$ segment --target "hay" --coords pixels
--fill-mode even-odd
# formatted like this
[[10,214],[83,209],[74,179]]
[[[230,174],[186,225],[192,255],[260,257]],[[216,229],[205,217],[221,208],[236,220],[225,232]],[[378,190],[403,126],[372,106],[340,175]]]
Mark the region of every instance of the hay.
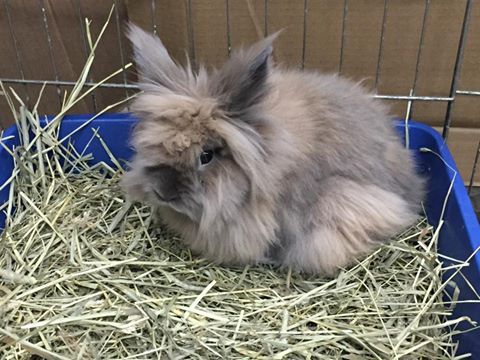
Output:
[[[469,318],[447,319],[457,302],[458,290],[452,281],[442,282],[442,259],[436,252],[438,233],[423,219],[354,267],[343,271],[333,280],[310,277],[265,266],[238,268],[219,267],[191,255],[175,235],[154,224],[149,207],[125,202],[118,184],[122,172],[116,159],[110,154],[116,168],[103,163],[92,166],[88,161],[91,155],[77,152],[68,141],[69,137],[59,138],[58,128],[64,113],[91,90],[83,91],[83,86],[93,60],[96,46],[89,37],[91,55],[77,87],[67,96],[62,110],[45,129],[40,129],[37,105],[29,112],[20,101],[20,111],[16,111],[8,91],[1,87],[13,111],[23,144],[12,153],[15,160],[14,175],[1,187],[11,184],[9,201],[0,209],[8,214],[7,227],[0,238],[0,353],[3,359],[29,359],[33,354],[48,359],[228,358],[290,359],[311,358],[376,359],[395,358],[449,359],[456,348],[451,337],[457,333],[456,326]],[[468,262],[455,261],[450,267],[456,275]],[[443,298],[447,285],[456,289],[451,297]],[[92,139],[100,139],[96,129],[92,129]]]

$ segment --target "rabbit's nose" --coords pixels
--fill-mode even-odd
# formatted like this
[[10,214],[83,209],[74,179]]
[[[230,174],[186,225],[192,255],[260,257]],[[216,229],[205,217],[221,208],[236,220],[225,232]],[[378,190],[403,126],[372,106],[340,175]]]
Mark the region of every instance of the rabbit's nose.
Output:
[[153,190],[160,201],[168,202],[176,201],[179,197],[180,179],[180,174],[177,170],[170,166],[166,165],[161,165],[146,169],[148,174],[153,181]]

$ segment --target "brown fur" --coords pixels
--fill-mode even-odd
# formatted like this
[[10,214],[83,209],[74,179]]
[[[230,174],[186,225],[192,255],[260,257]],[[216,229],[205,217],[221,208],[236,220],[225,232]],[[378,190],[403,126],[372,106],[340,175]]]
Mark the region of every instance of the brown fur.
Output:
[[[246,49],[234,53],[224,67],[209,74],[202,68],[196,74],[189,66],[182,68],[172,61],[159,39],[131,25],[129,35],[133,44],[143,92],[133,103],[133,111],[141,118],[132,139],[136,154],[123,180],[124,187],[131,198],[149,203],[157,209],[160,217],[166,224],[181,234],[192,250],[218,263],[239,264],[270,262],[324,275],[332,275],[341,267],[347,266],[411,223],[416,218],[423,196],[423,182],[416,174],[409,152],[402,147],[395,133],[386,108],[357,84],[333,75],[323,75],[312,72],[288,71],[272,66],[270,59],[274,35]],[[198,160],[204,149],[214,153],[213,160],[205,166]]]

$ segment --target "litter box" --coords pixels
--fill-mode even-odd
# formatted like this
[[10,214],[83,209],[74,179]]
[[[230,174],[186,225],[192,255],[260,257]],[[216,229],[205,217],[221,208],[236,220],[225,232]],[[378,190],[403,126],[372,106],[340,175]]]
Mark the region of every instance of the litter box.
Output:
[[[438,224],[444,200],[456,170],[457,173],[444,214],[444,223],[439,236],[439,252],[454,259],[465,260],[480,246],[480,227],[457,168],[448,148],[439,134],[429,126],[415,122],[409,122],[410,148],[414,150],[419,172],[428,176],[428,198],[425,209],[430,223],[435,226]],[[109,114],[98,117],[72,136],[72,142],[79,152],[83,150],[92,136],[92,128],[98,129],[99,133],[115,157],[125,160],[129,159],[133,153],[128,144],[129,134],[136,120],[130,114]],[[457,355],[471,353],[474,359],[480,359],[480,328],[458,335],[455,340],[460,341]],[[471,285],[480,291],[480,253],[477,253],[462,273]],[[457,305],[454,311],[454,317],[468,316],[480,324],[480,302],[464,302]],[[61,138],[91,119],[92,115],[65,116],[60,131]],[[4,148],[0,146],[0,185],[12,176],[13,160]],[[94,162],[104,161],[112,166],[111,160],[96,137],[88,147],[84,154],[92,153]],[[459,301],[476,299],[475,290],[471,288],[462,276],[457,275],[454,279],[460,290]],[[13,137],[3,143],[10,148],[20,145],[15,125],[4,131],[2,138]],[[9,190],[6,186],[0,192],[0,205],[8,199]],[[406,126],[398,120],[396,127],[403,138]],[[4,229],[5,215],[2,211],[0,215],[0,231]],[[419,148],[428,148],[442,157],[431,152],[420,152]],[[451,274],[447,274],[443,278],[447,279]],[[462,322],[460,326],[470,326]]]

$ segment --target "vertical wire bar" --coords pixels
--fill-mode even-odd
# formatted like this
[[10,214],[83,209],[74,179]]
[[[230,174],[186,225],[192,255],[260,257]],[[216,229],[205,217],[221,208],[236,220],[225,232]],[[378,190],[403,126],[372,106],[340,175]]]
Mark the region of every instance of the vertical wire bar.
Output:
[[[49,51],[50,60],[54,74],[55,81],[59,81],[58,70],[55,62],[54,53],[51,36],[48,24],[45,7],[45,0],[40,0],[39,4],[41,13],[42,13],[44,29],[46,37],[48,47]],[[62,98],[61,89],[58,85],[56,87],[59,104],[60,108],[62,105]]]
[[231,50],[231,36],[230,17],[229,4],[229,0],[224,0],[226,1],[225,6],[226,4],[226,14],[227,32],[227,47],[228,55],[230,58]]
[[[125,65],[125,58],[122,39],[121,35],[122,35],[120,24],[119,13],[118,8],[119,8],[118,4],[118,0],[115,0],[115,13],[117,32],[117,36],[120,52],[120,56],[122,68],[123,69],[122,73],[124,85],[127,85],[127,79]],[[128,91],[125,87],[125,97],[127,98],[129,95]]]
[[468,194],[470,194],[473,187],[473,185],[475,177],[480,154],[480,140],[477,146],[476,153],[472,170],[471,175],[469,182],[468,190]]
[[303,35],[302,54],[302,59],[301,68],[304,69],[305,67],[306,47],[307,24],[308,1],[308,0],[304,0],[304,4],[303,21]]
[[264,0],[264,35],[265,37],[268,36],[268,0]]
[[155,15],[156,11],[156,4],[155,0],[151,0],[151,4],[150,9],[151,14],[152,30],[154,35],[157,35],[157,27]]
[[[14,46],[18,70],[23,81],[24,79],[25,81],[25,74],[24,72],[22,59],[19,48],[18,47],[18,42],[16,38],[13,26],[11,17],[10,8],[7,0],[4,0],[4,5],[7,16],[7,18],[9,29],[10,35]],[[27,84],[24,84],[25,94],[26,98],[27,106],[29,106],[30,100],[28,93],[28,89]]]
[[[430,0],[425,0],[425,8],[424,12],[422,25],[420,37],[420,41],[418,50],[417,54],[413,84],[412,92],[412,96],[416,96],[416,91],[419,72],[419,67],[421,59],[424,46],[425,33],[429,10],[430,4]],[[412,103],[409,118],[410,120],[413,113],[414,103]]]
[[376,94],[377,92],[378,94],[378,86],[380,77],[381,67],[383,60],[383,46],[386,26],[386,22],[388,11],[388,0],[384,0],[384,8],[382,20],[382,25],[380,37],[379,49],[377,63],[375,81],[374,86]]
[[461,70],[468,32],[468,28],[471,16],[472,10],[473,0],[465,0],[468,2],[466,4],[461,33],[459,41],[455,63],[451,85],[450,92],[450,97],[455,98],[448,102],[442,135],[445,141],[447,140],[452,119],[452,113],[455,100],[456,92],[460,78]]
[[[76,0],[76,4],[77,12],[79,19],[80,28],[82,33],[82,37],[83,41],[85,58],[88,58],[88,52],[86,34],[85,28],[84,17],[82,11],[80,1],[82,0]],[[97,112],[97,108],[96,95],[94,90],[91,95],[92,99],[93,109],[95,113]],[[91,76],[90,75],[89,79],[90,82],[94,82]]]
[[341,74],[343,65],[344,47],[345,43],[346,29],[346,22],[348,11],[348,0],[344,0],[344,7],[342,23],[342,31],[341,40],[340,57],[339,64],[338,73]]
[[187,23],[188,39],[190,51],[190,58],[192,63],[193,69],[197,69],[196,62],[195,43],[194,36],[193,21],[192,8],[192,4],[191,0],[186,0],[187,16]]
[[[405,145],[406,149],[409,149],[410,147],[410,140],[409,125],[409,121],[412,107],[413,103],[413,100],[408,100],[407,104],[407,108],[405,118],[405,123],[404,121],[405,127]],[[409,94],[410,98],[413,94],[413,89],[411,89]]]

